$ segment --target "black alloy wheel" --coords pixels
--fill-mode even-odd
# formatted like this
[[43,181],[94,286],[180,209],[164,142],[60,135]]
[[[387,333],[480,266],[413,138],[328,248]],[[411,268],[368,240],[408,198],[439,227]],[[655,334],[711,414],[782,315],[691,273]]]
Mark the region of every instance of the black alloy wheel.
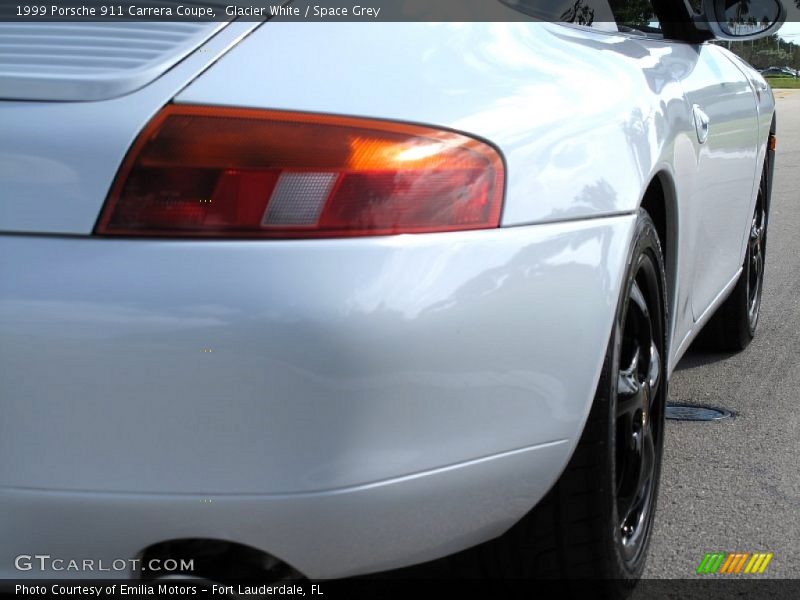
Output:
[[621,556],[629,567],[634,568],[645,548],[653,515],[660,461],[663,445],[664,417],[664,399],[662,393],[664,342],[663,325],[664,321],[657,263],[651,251],[645,251],[638,258],[635,274],[630,282],[621,320],[617,325],[621,342],[618,364],[615,405],[615,482],[618,540]]
[[748,326],[751,336],[755,333],[760,310],[763,286],[765,261],[766,215],[763,194],[759,193],[750,228],[746,260],[747,274],[747,306]]

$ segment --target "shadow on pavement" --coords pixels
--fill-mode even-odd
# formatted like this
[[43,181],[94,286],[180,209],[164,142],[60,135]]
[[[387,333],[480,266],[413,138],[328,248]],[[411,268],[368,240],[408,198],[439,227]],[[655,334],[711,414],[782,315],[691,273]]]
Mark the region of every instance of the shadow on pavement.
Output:
[[706,350],[692,345],[680,361],[675,367],[675,371],[691,370],[692,369],[705,366],[729,359],[737,355],[737,353],[727,352],[721,352]]

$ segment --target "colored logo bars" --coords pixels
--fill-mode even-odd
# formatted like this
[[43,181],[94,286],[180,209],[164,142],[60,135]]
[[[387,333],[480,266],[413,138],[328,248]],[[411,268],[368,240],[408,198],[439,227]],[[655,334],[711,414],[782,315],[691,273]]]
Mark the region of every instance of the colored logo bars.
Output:
[[759,574],[764,573],[769,563],[773,557],[773,553],[733,553],[718,552],[714,553],[706,553],[703,559],[697,568],[696,574]]

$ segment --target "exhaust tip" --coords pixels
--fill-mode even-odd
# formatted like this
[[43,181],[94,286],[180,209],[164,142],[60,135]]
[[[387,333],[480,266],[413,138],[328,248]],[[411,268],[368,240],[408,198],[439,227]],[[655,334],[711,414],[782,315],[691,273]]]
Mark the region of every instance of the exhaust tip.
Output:
[[[216,585],[237,588],[237,584],[258,584],[288,582],[300,582],[306,580],[305,576],[283,561],[265,552],[243,544],[215,539],[188,538],[161,542],[148,547],[142,554],[142,568],[138,576],[142,580],[178,586],[189,584],[210,590]],[[238,597],[229,593],[227,597]]]

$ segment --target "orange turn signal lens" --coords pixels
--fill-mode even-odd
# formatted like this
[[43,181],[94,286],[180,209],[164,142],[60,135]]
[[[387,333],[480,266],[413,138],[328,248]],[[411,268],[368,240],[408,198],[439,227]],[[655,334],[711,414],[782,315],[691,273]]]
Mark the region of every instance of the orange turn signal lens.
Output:
[[284,238],[338,237],[448,231],[499,227],[504,185],[504,164],[498,151],[487,143],[455,132],[386,121],[289,112],[217,107],[169,105],[156,115],[135,142],[124,161],[95,229],[101,235]]

